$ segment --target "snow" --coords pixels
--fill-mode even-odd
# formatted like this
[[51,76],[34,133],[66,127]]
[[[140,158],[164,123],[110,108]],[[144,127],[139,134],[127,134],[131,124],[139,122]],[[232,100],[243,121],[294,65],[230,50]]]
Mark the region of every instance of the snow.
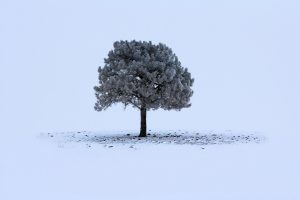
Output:
[[[299,77],[300,55],[299,1],[187,1],[183,4],[179,1],[166,2],[155,0],[150,2],[100,1],[27,1],[12,1],[0,1],[0,194],[0,200],[11,200],[28,199],[32,200],[101,199],[122,199],[127,200],[146,199],[264,200],[300,199],[300,122],[300,81]],[[191,100],[192,106],[179,112],[159,110],[147,112],[148,128],[153,130],[165,140],[168,133],[162,130],[185,130],[192,135],[197,132],[213,140],[212,134],[220,134],[229,140],[233,136],[250,135],[264,139],[259,141],[199,145],[181,144],[162,144],[154,138],[146,139],[153,142],[140,143],[134,139],[132,144],[124,138],[128,132],[132,137],[139,132],[140,114],[137,110],[116,105],[102,112],[95,112],[93,108],[95,101],[93,87],[97,84],[98,66],[103,66],[103,62],[114,41],[132,39],[166,43],[176,54],[184,67],[188,69],[195,81],[193,86],[194,94]],[[72,135],[83,130],[98,139],[109,138],[109,143],[68,141]],[[112,143],[122,135],[127,144]],[[48,132],[54,135],[44,137]],[[79,134],[80,139],[86,136]]]
[[1,156],[1,199],[50,199],[161,199],[197,199],[201,198],[210,199],[296,199],[299,195],[299,178],[298,174],[299,164],[299,157],[295,156],[295,151],[300,149],[291,142],[287,144],[273,140],[268,140],[258,143],[245,143],[205,145],[205,149],[197,145],[176,145],[144,143],[133,149],[126,145],[119,145],[111,148],[93,143],[91,147],[85,146],[85,143],[68,142],[63,145],[52,137],[38,135],[21,141],[6,141]]

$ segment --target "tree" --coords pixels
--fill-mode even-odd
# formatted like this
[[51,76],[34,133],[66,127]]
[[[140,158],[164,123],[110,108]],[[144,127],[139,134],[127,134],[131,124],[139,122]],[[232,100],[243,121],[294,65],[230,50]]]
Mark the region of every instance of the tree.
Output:
[[151,42],[134,41],[116,41],[113,45],[114,49],[108,53],[108,57],[103,60],[105,64],[103,68],[99,67],[99,85],[94,87],[95,93],[97,100],[94,107],[96,111],[100,111],[104,110],[113,104],[119,102],[124,104],[125,108],[129,105],[139,109],[141,118],[140,137],[146,137],[146,112],[151,109],[154,110],[161,108],[167,110],[175,109],[178,110],[192,106],[189,102],[193,92],[191,88],[194,81],[187,69],[182,67],[177,57],[172,51],[173,50],[160,42],[157,46]]

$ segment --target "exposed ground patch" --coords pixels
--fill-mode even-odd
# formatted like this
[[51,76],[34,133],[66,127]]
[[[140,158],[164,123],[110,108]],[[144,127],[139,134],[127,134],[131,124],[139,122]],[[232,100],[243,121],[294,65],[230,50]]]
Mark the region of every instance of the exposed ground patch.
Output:
[[179,131],[159,131],[153,132],[149,131],[148,136],[144,138],[137,137],[137,133],[127,132],[129,133],[123,132],[122,134],[118,133],[106,134],[94,132],[79,131],[77,132],[46,133],[42,133],[42,136],[51,138],[53,140],[57,141],[61,145],[69,143],[82,143],[89,147],[97,145],[102,145],[105,147],[111,148],[117,145],[126,145],[132,148],[140,144],[167,145],[165,144],[180,145],[200,145],[198,146],[213,145],[229,144],[238,143],[258,143],[264,140],[263,136],[259,136],[254,134],[244,134],[246,133],[234,134],[228,130],[223,133],[218,133],[210,131],[195,132]]

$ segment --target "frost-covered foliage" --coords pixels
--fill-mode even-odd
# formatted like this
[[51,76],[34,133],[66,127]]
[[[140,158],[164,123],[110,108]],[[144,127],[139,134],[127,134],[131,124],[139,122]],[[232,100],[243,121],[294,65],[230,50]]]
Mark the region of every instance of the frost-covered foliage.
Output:
[[103,68],[99,67],[99,86],[95,86],[97,101],[95,105],[95,110],[100,111],[107,108],[115,103],[120,102],[126,106],[131,105],[140,109],[156,109],[160,108],[168,110],[172,109],[181,110],[179,109],[191,106],[189,102],[193,92],[191,87],[194,81],[187,69],[182,67],[177,57],[167,45],[159,43],[157,46],[151,42],[131,41],[118,41],[114,43],[114,49],[108,53],[108,57],[104,59],[105,64]]

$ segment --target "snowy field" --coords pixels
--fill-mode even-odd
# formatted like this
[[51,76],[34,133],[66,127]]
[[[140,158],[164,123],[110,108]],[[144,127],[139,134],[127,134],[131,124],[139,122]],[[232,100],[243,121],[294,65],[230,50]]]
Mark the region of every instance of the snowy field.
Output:
[[[130,144],[113,144],[112,148],[100,143],[91,142],[89,147],[86,142],[79,142],[62,139],[65,137],[41,135],[37,134],[31,138],[1,142],[1,199],[148,199],[234,199],[299,199],[299,156],[296,156],[299,151],[299,142],[293,142],[291,138],[286,141],[277,141],[273,138],[258,142],[196,145],[156,144],[149,143],[135,144],[135,148],[130,148]],[[79,134],[73,133],[79,138]],[[228,134],[233,136],[234,132]]]
[[[50,0],[38,1],[0,0],[0,200],[184,200],[300,200],[300,78],[300,26],[300,1],[294,0],[254,1],[196,1],[190,0],[184,1],[123,1],[119,0],[101,1],[62,1]],[[103,112],[95,112],[93,108],[96,100],[93,88],[98,82],[98,65],[103,66],[103,61],[115,40],[134,40],[132,39],[166,43],[176,53],[183,66],[187,67],[195,81],[193,87],[194,93],[191,99],[192,106],[179,112],[159,110],[147,112],[149,138],[142,139],[137,138],[140,122],[140,112],[130,107],[124,110],[122,105],[115,105]]]

